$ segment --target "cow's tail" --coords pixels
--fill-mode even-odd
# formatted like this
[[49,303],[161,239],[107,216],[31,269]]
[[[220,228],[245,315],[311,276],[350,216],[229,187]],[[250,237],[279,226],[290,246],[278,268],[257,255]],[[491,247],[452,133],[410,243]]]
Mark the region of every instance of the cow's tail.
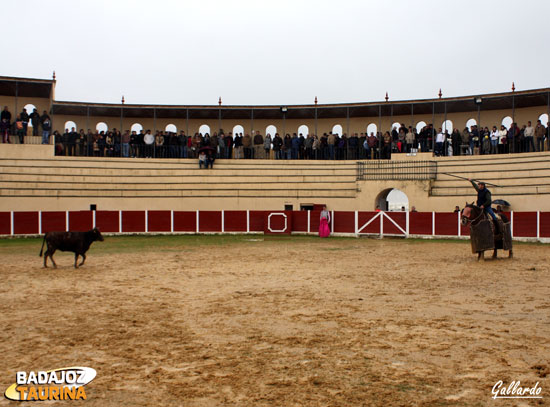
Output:
[[46,233],[44,236],[42,245],[41,250],[39,256],[40,257],[42,257],[43,251],[44,246],[46,238]]

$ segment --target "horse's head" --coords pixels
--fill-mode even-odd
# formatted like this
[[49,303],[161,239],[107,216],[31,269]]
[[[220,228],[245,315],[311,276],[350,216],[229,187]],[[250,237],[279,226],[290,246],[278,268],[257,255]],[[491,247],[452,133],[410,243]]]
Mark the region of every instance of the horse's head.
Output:
[[461,222],[462,226],[465,226],[479,215],[479,208],[473,204],[473,201],[470,205],[466,202],[464,207],[461,212]]

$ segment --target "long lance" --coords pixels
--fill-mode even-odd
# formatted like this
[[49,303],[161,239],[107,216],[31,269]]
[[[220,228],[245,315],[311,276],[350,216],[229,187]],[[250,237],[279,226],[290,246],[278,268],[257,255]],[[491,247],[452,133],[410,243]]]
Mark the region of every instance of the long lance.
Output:
[[[450,176],[464,180],[469,181],[469,179],[467,178],[452,174],[450,173],[442,172],[440,173],[446,175]],[[475,179],[472,179],[472,181],[480,182],[484,182],[485,184],[497,187],[501,187],[500,186],[495,184],[479,180]]]

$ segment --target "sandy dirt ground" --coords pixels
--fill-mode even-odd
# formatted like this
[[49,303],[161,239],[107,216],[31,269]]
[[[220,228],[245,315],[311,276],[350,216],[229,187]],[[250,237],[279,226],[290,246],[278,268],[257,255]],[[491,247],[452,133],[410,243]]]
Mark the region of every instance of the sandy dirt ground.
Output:
[[[59,269],[42,269],[37,247],[1,249],[0,322],[0,387],[2,392],[15,381],[16,370],[44,370],[70,366],[88,366],[97,370],[97,378],[85,388],[89,400],[79,405],[102,406],[512,406],[550,405],[550,285],[549,246],[517,244],[514,259],[476,263],[468,243],[359,239],[327,239],[294,238],[262,241],[262,237],[232,244],[129,251],[118,254],[101,250],[110,242],[94,243],[85,266],[75,272],[70,254],[56,253]],[[492,400],[491,388],[501,379],[505,384],[520,380],[523,387],[540,384],[543,400]],[[2,399],[0,405],[24,405]]]

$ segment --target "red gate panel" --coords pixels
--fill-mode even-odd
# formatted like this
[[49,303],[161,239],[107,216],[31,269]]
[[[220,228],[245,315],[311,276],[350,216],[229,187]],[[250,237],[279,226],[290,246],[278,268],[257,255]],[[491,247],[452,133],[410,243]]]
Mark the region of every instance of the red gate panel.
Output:
[[418,235],[432,235],[432,212],[410,212],[409,217],[409,234]]
[[[358,212],[358,227],[359,233],[363,233],[380,234],[380,216],[381,212],[369,211],[367,212]],[[370,220],[371,222],[366,226],[365,226]],[[372,219],[376,217],[373,221]],[[377,217],[375,216],[380,215]]]
[[7,235],[11,234],[11,213],[9,212],[0,212],[0,235]]
[[321,210],[312,210],[310,214],[310,232],[318,233],[319,232],[320,220],[320,216]]
[[101,232],[114,233],[119,233],[119,211],[96,211],[96,226]]
[[41,212],[42,229],[42,233],[53,231],[66,231],[66,213],[59,211],[54,211],[50,212]]
[[38,224],[39,218],[39,212],[14,212],[14,234],[38,234],[39,232]]
[[145,232],[145,211],[122,211],[122,232]]
[[403,229],[406,232],[406,212],[384,212],[384,216],[385,215],[393,220],[401,228],[399,228],[392,222],[386,218],[383,219],[383,234],[391,234],[404,235]]
[[199,232],[221,232],[222,228],[221,227],[221,211],[199,211]]
[[459,222],[457,213],[435,213],[435,235],[441,235],[458,236],[458,222]]
[[542,238],[546,238],[550,237],[550,212],[540,212],[540,237]]
[[196,211],[174,211],[174,232],[196,232]]
[[513,235],[515,237],[536,237],[537,229],[537,212],[514,212]]
[[293,211],[291,212],[292,216],[292,231],[305,232],[307,232],[308,224],[308,211]]
[[224,230],[227,232],[247,232],[247,211],[224,211]]
[[153,232],[171,232],[171,211],[162,211],[147,211],[147,221],[148,231]]
[[93,211],[70,211],[69,214],[69,230],[74,231],[87,231],[93,228]]
[[264,234],[290,234],[292,231],[292,227],[293,215],[292,211],[266,211],[264,214]]
[[355,233],[355,212],[351,211],[334,211],[334,219],[331,220],[334,222],[334,230],[333,228],[334,233]]
[[249,228],[250,232],[263,232],[264,230],[264,217],[266,212],[271,212],[269,211],[249,211]]

